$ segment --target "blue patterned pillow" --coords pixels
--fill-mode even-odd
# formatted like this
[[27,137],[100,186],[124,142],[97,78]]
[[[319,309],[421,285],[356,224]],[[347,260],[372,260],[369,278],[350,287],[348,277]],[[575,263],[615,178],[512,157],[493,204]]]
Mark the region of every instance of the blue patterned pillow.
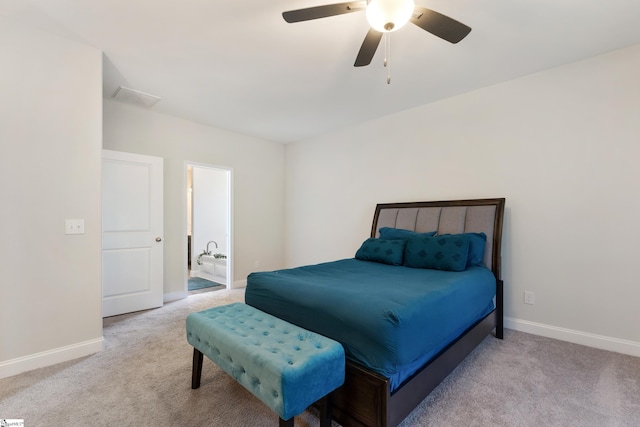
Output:
[[409,230],[387,227],[383,227],[379,229],[380,237],[382,239],[395,240],[400,239],[407,240],[412,238],[421,237],[425,237],[434,236],[436,233],[436,231],[428,232],[421,233]]
[[453,271],[462,271],[466,269],[470,242],[469,236],[460,235],[444,235],[432,237],[425,237],[408,240],[405,250],[404,261],[404,265],[411,267]]
[[362,245],[355,254],[355,258],[366,261],[370,261],[394,265],[402,265],[403,261],[404,252],[407,240],[392,240],[369,238]]
[[[470,240],[469,250],[467,262],[467,266],[484,266],[484,255],[487,236],[484,232],[477,233],[471,232],[472,233],[467,233],[455,234],[457,235],[468,236]],[[445,234],[442,236],[451,236],[451,234]]]

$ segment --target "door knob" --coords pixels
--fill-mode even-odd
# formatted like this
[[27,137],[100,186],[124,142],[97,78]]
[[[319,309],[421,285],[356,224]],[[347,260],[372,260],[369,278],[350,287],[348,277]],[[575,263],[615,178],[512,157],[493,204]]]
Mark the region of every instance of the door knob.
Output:
[[157,242],[161,242],[162,240],[162,238],[160,237],[156,237],[155,241]]

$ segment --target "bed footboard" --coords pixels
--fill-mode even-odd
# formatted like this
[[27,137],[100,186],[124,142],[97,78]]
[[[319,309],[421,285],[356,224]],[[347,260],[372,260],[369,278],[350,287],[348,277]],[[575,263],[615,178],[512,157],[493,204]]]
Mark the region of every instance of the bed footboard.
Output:
[[334,392],[333,403],[334,419],[345,427],[394,427],[404,420],[415,407],[453,371],[465,357],[495,329],[497,336],[498,315],[498,310],[494,310],[469,329],[435,358],[391,394],[389,380],[352,362],[347,362],[345,382],[343,386]]
[[390,385],[389,380],[352,362],[347,361],[345,373],[345,384],[333,392],[333,418],[345,427],[381,427],[386,425],[388,403],[390,399]]

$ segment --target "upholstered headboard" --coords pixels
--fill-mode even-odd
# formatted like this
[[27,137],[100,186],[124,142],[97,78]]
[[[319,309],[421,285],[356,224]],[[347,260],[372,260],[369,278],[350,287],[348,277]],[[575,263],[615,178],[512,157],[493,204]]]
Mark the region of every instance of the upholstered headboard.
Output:
[[378,204],[375,211],[371,233],[371,237],[378,237],[380,227],[389,227],[406,229],[418,232],[437,231],[437,234],[454,234],[468,232],[484,232],[487,236],[484,258],[484,265],[492,271],[497,279],[501,279],[501,241],[505,199],[501,198],[489,199],[459,200],[450,201],[394,203]]

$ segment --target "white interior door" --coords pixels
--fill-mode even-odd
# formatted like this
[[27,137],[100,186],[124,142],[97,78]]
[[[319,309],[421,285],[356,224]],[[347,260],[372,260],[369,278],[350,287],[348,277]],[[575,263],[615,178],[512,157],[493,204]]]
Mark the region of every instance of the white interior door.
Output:
[[163,158],[107,150],[103,150],[102,159],[102,275],[103,297],[103,317],[158,307],[163,304]]

